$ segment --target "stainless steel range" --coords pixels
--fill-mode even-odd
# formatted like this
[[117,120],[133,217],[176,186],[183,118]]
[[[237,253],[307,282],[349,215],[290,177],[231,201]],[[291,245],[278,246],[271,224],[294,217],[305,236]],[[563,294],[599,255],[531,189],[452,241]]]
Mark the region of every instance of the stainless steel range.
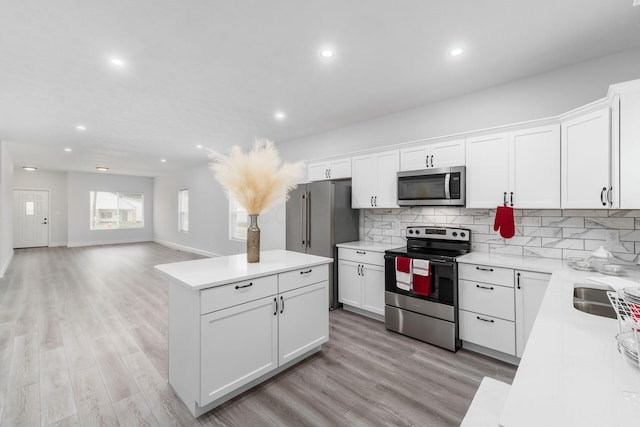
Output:
[[[385,251],[385,321],[387,329],[427,342],[452,351],[457,351],[461,346],[458,331],[458,279],[456,257],[469,252],[471,248],[470,229],[413,226],[407,228],[407,248]],[[396,257],[400,257],[399,262],[410,258],[413,265],[418,266],[425,263],[416,260],[428,260],[430,285],[426,292],[423,288],[409,286],[399,283],[396,273]],[[419,272],[415,268],[412,273]]]

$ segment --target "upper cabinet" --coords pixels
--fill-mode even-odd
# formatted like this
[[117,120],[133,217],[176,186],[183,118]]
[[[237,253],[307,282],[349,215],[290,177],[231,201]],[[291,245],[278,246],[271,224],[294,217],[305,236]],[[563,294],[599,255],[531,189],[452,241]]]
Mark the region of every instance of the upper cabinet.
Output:
[[397,202],[397,173],[399,169],[399,150],[390,151],[358,156],[352,158],[352,208],[393,208],[398,207]]
[[584,114],[562,122],[562,176],[561,183],[563,208],[589,209],[617,207],[618,203],[617,193],[618,189],[614,179],[611,131],[611,108],[607,107],[597,111]]
[[467,186],[467,208],[492,208],[504,204],[518,208],[544,209],[560,208],[560,134],[559,125],[548,125],[534,128],[468,138],[466,142]]
[[[640,81],[638,80],[612,86],[611,92],[613,100],[612,123],[612,167],[614,182],[614,202],[619,195],[619,208],[624,209],[640,209],[640,167],[638,167],[638,159],[640,159]],[[616,180],[616,167],[619,160],[619,181]],[[619,184],[619,194],[617,194],[615,184]]]
[[352,176],[351,163],[351,158],[347,158],[343,159],[338,159],[334,160],[310,163],[308,166],[308,181],[314,181],[341,179],[349,178]]
[[404,171],[456,166],[461,166],[465,165],[465,139],[459,139],[433,143],[414,147],[404,148],[400,150],[400,170]]

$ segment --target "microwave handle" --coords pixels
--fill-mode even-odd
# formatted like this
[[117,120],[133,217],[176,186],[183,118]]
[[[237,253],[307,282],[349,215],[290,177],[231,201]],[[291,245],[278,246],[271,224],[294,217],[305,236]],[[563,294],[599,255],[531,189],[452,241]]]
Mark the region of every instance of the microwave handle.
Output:
[[445,199],[451,199],[450,190],[450,180],[451,174],[446,172],[445,177],[444,187],[445,191]]

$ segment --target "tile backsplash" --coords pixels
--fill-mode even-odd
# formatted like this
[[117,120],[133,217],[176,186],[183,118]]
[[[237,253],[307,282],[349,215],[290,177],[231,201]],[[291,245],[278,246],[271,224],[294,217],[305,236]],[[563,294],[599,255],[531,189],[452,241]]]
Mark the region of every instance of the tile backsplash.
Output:
[[406,227],[413,225],[434,225],[466,228],[472,230],[472,246],[474,251],[555,258],[566,258],[570,256],[587,256],[601,245],[623,260],[632,261],[640,250],[640,210],[514,210],[516,233],[512,239],[501,238],[498,232],[494,232],[495,209],[472,209],[448,207],[408,207],[395,209],[369,209],[361,211],[361,224],[360,235],[362,240],[404,245],[406,241],[405,235]]

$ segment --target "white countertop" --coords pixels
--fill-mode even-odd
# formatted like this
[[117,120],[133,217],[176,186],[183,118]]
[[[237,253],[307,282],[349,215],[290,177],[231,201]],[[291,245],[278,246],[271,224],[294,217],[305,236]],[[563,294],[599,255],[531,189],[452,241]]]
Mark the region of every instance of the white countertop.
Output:
[[333,258],[329,258],[284,250],[261,251],[259,263],[247,263],[246,254],[218,257],[189,261],[157,265],[155,269],[174,280],[193,290],[202,289],[254,278],[307,267],[333,263]]
[[348,242],[336,244],[336,247],[343,248],[353,249],[358,250],[367,250],[377,252],[383,252],[387,250],[395,249],[403,247],[402,245],[386,243],[382,243],[369,241],[354,241],[352,242]]
[[456,258],[457,263],[478,264],[489,264],[493,266],[517,269],[536,272],[547,273],[551,273],[565,269],[570,268],[565,261],[557,259],[511,255],[494,254],[483,252],[472,252]]
[[[617,320],[600,317],[578,311],[573,306],[573,287],[576,282],[584,282],[590,287],[599,287],[585,279],[592,276],[603,276],[599,273],[587,273],[566,269],[554,272],[530,336],[500,419],[500,425],[504,427],[549,426],[630,426],[640,424],[640,369],[632,365],[618,353],[615,337],[619,330]],[[637,270],[631,277],[637,276]]]

